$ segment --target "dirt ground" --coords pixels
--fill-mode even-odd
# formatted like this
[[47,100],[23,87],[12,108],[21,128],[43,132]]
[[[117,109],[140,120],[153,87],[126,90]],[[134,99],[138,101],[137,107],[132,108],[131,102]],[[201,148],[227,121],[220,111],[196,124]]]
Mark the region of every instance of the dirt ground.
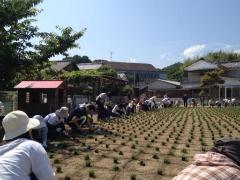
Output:
[[85,131],[76,134],[75,140],[65,139],[50,142],[50,148],[48,154],[56,174],[57,179],[90,180],[88,179],[111,180],[132,180],[137,179],[141,180],[172,179],[180,171],[185,167],[191,163],[194,154],[198,153],[202,153],[210,149],[216,139],[223,137],[239,137],[240,129],[240,113],[239,108],[209,108],[176,108],[162,109],[151,112],[144,112],[131,116],[126,119],[115,119],[108,122],[99,122],[95,121],[97,127],[101,130],[97,133],[89,133]]
[[172,108],[170,109],[162,109],[152,112],[143,112],[130,117],[126,119],[116,119],[109,122],[96,122],[96,126],[100,128],[101,132],[97,134],[85,133],[76,135],[75,141],[65,139],[60,141],[51,142],[51,146],[57,143],[57,147],[51,148],[49,155],[53,166],[56,171],[57,179],[80,179],[125,180],[136,178],[140,180],[171,179],[180,171],[185,167],[190,164],[195,153],[202,153],[210,149],[216,139],[223,137],[239,137],[240,128],[240,123],[239,118],[240,114],[239,109],[229,108],[222,109],[216,108]]

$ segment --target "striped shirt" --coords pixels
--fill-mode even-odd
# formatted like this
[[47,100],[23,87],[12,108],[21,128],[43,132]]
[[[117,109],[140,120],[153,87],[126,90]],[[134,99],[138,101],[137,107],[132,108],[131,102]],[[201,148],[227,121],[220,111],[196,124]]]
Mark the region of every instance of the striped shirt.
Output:
[[240,167],[236,164],[230,159],[226,156],[218,153],[212,152],[208,152],[205,154],[196,154],[194,158],[193,163],[180,172],[177,176],[172,179],[174,180],[240,180]]

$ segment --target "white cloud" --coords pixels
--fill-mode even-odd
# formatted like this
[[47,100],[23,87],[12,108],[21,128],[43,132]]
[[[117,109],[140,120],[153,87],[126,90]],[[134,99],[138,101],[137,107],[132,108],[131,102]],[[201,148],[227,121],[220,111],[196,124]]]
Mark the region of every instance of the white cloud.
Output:
[[185,58],[191,58],[202,55],[203,54],[205,49],[206,49],[207,45],[206,44],[203,44],[199,45],[194,45],[184,50],[183,54]]
[[131,58],[130,57],[129,62],[135,63],[136,61],[136,59]]
[[236,49],[238,50],[234,50],[234,53],[240,54],[240,49]]

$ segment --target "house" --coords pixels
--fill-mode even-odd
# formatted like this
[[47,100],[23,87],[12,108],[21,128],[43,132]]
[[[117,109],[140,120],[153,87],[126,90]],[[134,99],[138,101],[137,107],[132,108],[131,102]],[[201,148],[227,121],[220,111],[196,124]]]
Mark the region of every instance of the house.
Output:
[[183,93],[181,83],[176,81],[161,79],[157,79],[152,82],[153,83],[148,84],[148,91],[152,92],[154,94],[152,95],[157,95],[157,97],[162,97],[166,94],[170,97],[181,97]]
[[56,71],[64,70],[67,71],[73,71],[78,70],[78,68],[75,62],[74,64],[74,61],[64,60],[63,60],[61,61],[51,61],[52,63],[51,68]]
[[129,82],[135,86],[137,86],[142,87],[156,79],[160,78],[165,79],[166,77],[165,73],[164,72],[157,69],[151,64],[145,63],[139,63],[121,62],[107,61],[103,61],[102,64],[110,66],[117,71],[118,74],[123,73],[128,77]]
[[184,90],[188,90],[191,92],[192,96],[198,96],[198,94],[201,90],[200,85],[201,78],[206,72],[218,69],[220,67],[224,68],[224,73],[223,77],[222,77],[225,82],[222,84],[218,84],[213,90],[214,97],[212,97],[218,99],[229,98],[227,99],[236,98],[240,99],[240,62],[222,63],[217,64],[208,62],[204,60],[200,60],[196,62],[189,66],[184,69],[186,75],[183,79],[181,84]]
[[66,106],[67,104],[67,87],[65,82],[61,80],[51,80],[43,81],[45,80],[41,81],[23,81],[14,87],[18,92],[18,109],[24,111],[31,116],[38,114],[43,115],[45,115],[51,112],[56,112],[54,111],[62,106]]
[[73,61],[53,61],[52,68],[52,69],[57,70],[64,70],[69,71],[82,70],[97,69],[101,67],[103,65],[107,65],[113,68],[118,74],[119,78],[124,80],[128,79],[129,83],[135,86],[136,87],[144,87],[149,83],[156,79],[160,78],[162,79],[166,79],[166,74],[162,71],[155,68],[152,64],[144,63],[139,63],[119,62],[103,60],[96,60],[92,63],[76,63]]

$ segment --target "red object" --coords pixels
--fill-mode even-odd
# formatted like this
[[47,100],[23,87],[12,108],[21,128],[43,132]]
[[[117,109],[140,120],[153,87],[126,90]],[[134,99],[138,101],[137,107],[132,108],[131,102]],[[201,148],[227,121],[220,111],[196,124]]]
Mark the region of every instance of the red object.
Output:
[[14,87],[16,89],[22,89],[26,88],[35,89],[55,89],[59,87],[64,81],[58,80],[53,80],[51,81],[23,81]]

